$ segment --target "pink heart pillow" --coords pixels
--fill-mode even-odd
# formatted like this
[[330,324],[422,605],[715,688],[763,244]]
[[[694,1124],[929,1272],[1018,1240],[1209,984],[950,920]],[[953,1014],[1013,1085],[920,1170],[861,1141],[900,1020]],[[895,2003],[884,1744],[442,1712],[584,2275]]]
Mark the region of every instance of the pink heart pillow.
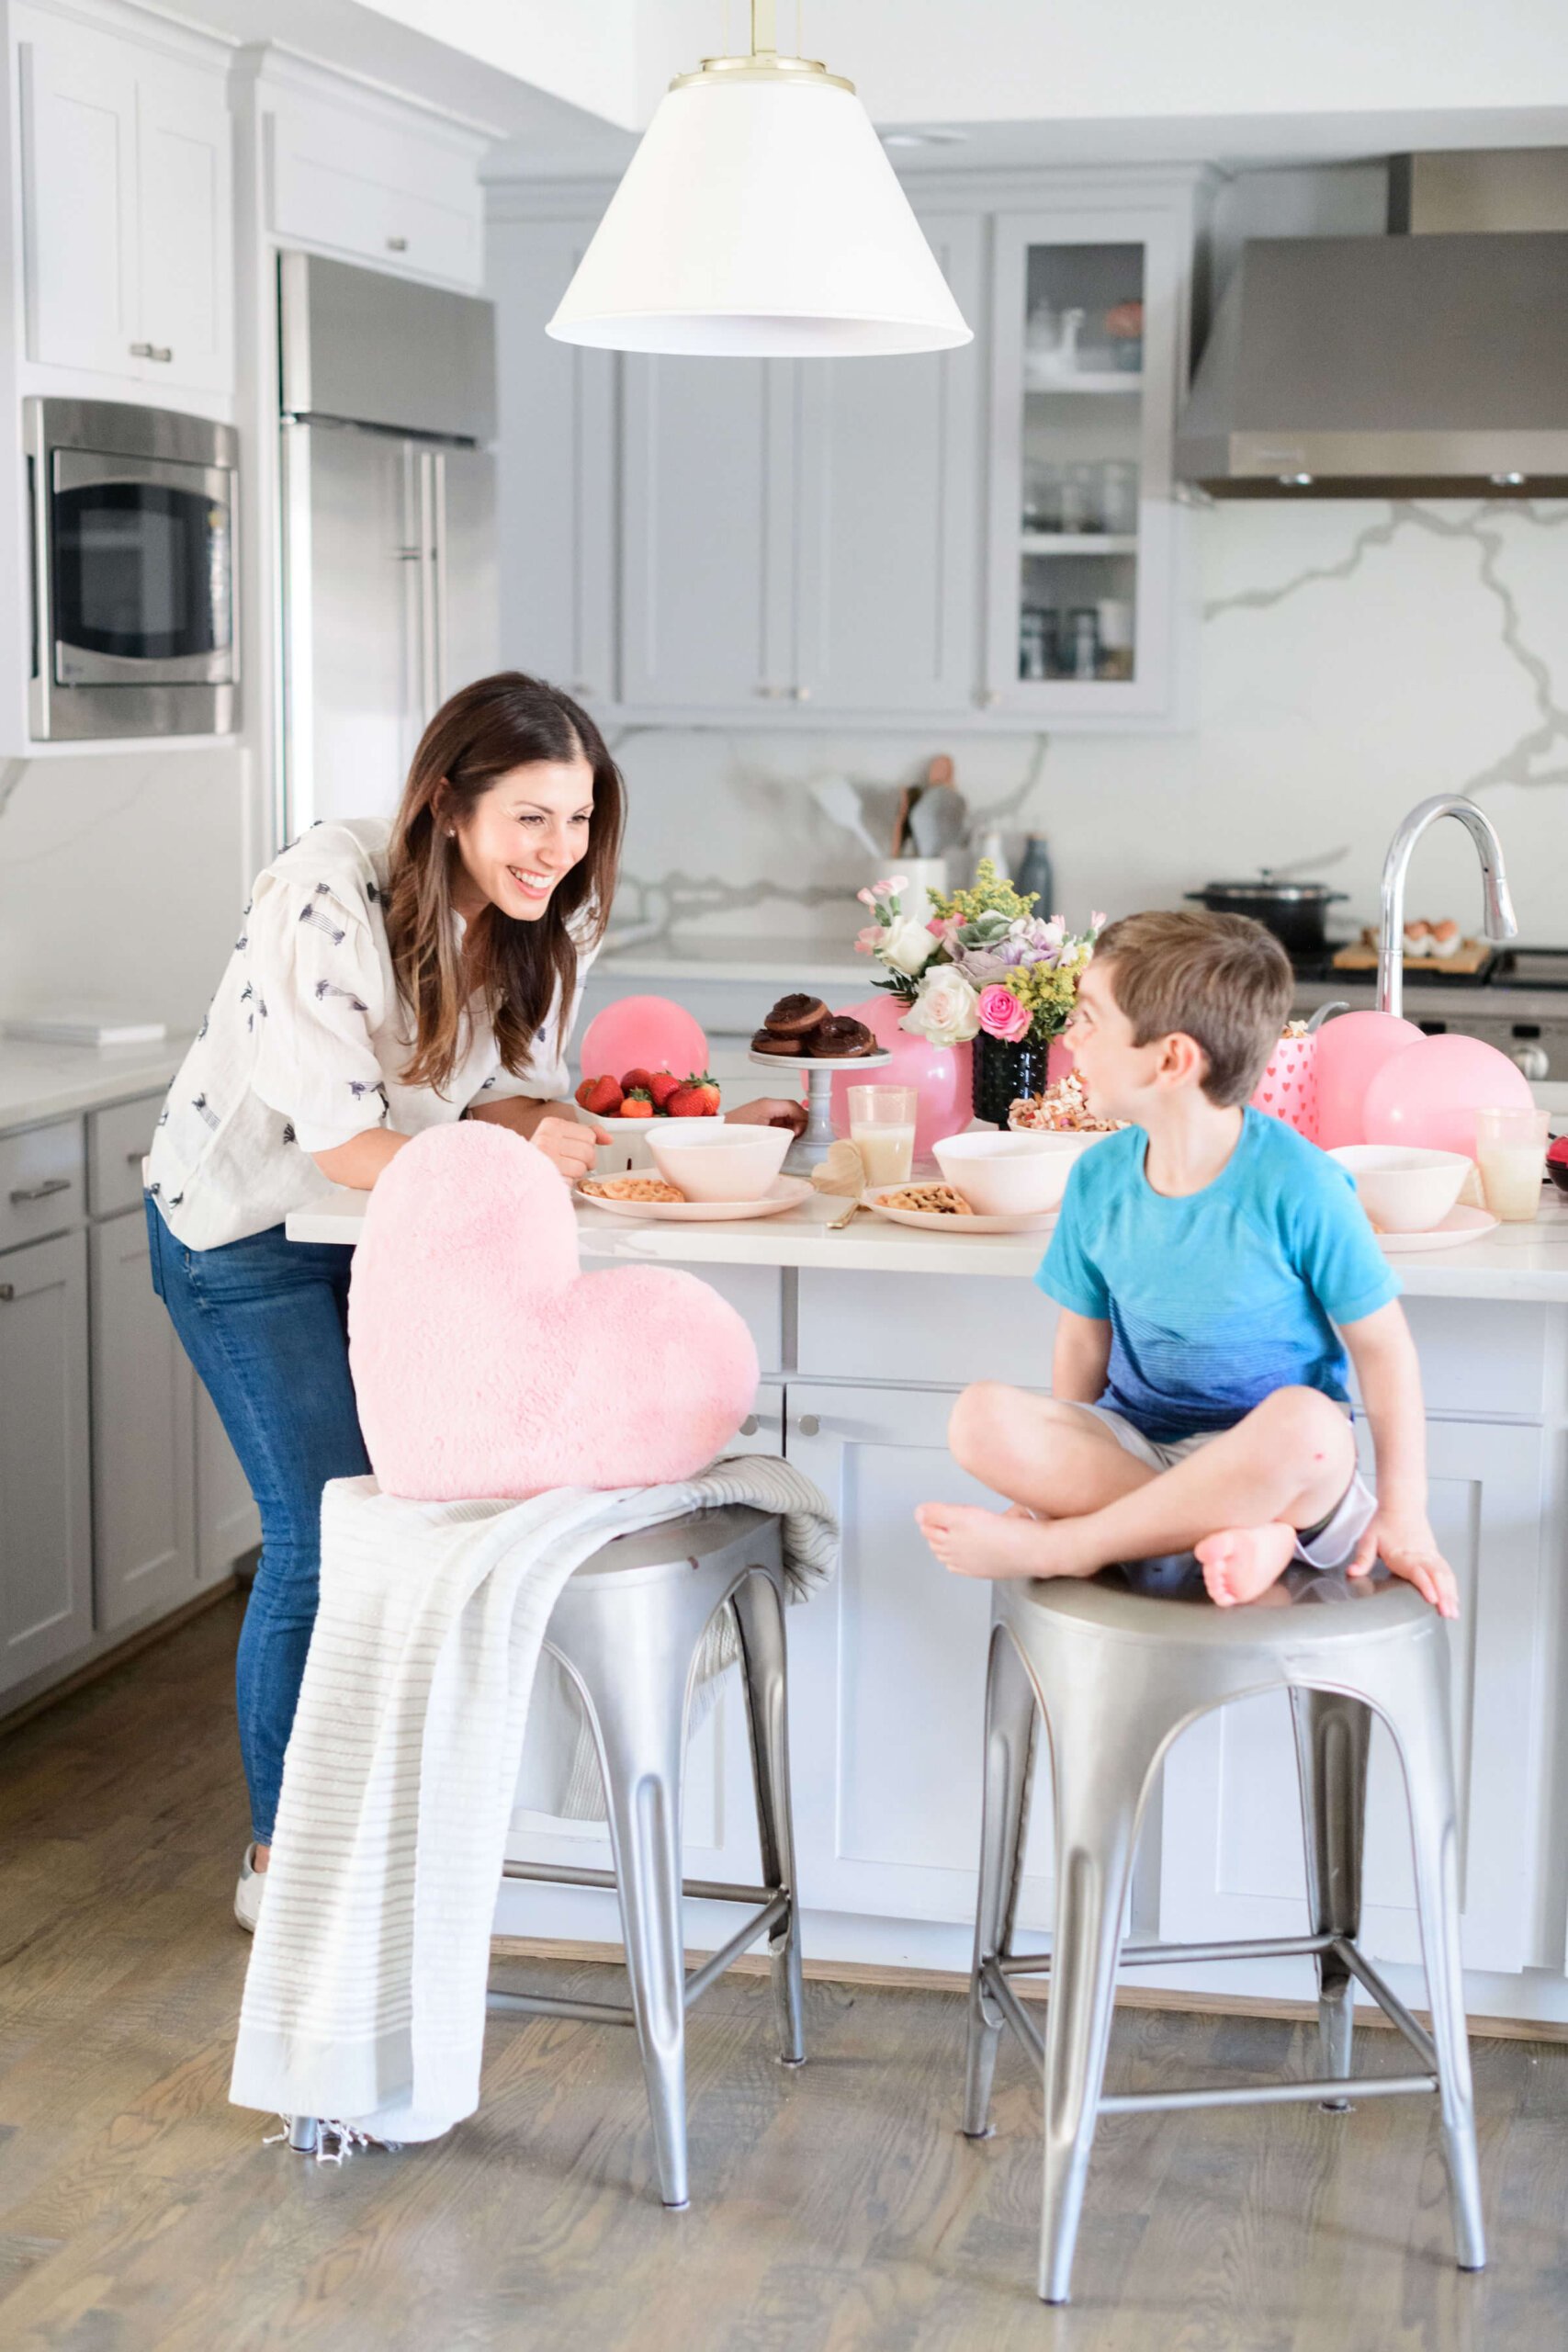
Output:
[[735,1433],[752,1406],[759,1372],[754,1343],[740,1316],[703,1282],[681,1270],[636,1266],[581,1274],[570,1195],[555,1167],[518,1135],[476,1121],[427,1131],[400,1151],[374,1188],[354,1263],[349,1308],[350,1360],[363,1432],[377,1480],[386,1493],[423,1500],[525,1497],[559,1486],[632,1487],[682,1479],[705,1465]]

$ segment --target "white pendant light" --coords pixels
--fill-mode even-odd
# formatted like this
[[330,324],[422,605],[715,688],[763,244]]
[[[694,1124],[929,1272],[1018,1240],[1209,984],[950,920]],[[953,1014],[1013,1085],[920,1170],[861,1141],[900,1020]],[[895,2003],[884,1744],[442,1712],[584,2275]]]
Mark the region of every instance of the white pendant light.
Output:
[[705,60],[698,71],[677,77],[661,101],[547,330],[557,340],[649,353],[794,357],[897,354],[957,347],[972,338],[852,85],[816,62],[776,53],[774,0],[753,0],[751,54]]

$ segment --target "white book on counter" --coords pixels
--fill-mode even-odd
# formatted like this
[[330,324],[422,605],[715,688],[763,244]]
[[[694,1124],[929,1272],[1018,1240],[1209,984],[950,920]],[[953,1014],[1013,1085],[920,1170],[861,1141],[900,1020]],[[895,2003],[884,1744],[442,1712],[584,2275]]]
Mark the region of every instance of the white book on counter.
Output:
[[97,1047],[156,1043],[168,1035],[166,1023],[74,1009],[56,1014],[31,1014],[0,1017],[0,1034],[14,1040]]

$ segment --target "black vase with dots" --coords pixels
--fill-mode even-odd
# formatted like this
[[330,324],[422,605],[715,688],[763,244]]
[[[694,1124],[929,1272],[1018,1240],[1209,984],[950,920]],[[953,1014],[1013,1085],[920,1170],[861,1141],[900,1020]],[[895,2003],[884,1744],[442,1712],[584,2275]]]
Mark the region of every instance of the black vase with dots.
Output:
[[1011,1103],[1020,1097],[1043,1092],[1047,1081],[1049,1041],[1009,1043],[980,1032],[974,1039],[972,1100],[975,1116],[1005,1129]]

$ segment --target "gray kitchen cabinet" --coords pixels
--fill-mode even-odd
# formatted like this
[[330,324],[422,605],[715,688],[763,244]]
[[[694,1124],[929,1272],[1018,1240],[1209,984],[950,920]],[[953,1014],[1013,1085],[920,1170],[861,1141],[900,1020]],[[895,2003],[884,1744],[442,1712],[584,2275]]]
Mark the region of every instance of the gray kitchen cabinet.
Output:
[[[967,709],[974,698],[981,469],[978,343],[951,352],[836,361],[804,369],[798,498],[798,650],[792,687],[818,711],[880,714]],[[922,226],[965,318],[977,321],[983,298],[984,220],[974,210],[920,214]]]
[[615,484],[615,356],[550,340],[545,330],[592,236],[597,215],[557,220],[492,205],[487,243],[488,288],[496,302],[499,406],[497,502],[502,662],[557,683],[591,706],[609,703],[616,696]]
[[85,1238],[80,1229],[0,1254],[0,1691],[67,1659],[92,1635],[92,1555],[89,1443],[88,1309]]
[[97,1632],[111,1632],[160,1610],[173,1610],[191,1596],[196,1585],[194,1375],[168,1317],[151,1285],[145,1218],[139,1207],[96,1224],[90,1233],[95,1621]]
[[230,1575],[235,1561],[261,1542],[260,1517],[245,1476],[205,1387],[193,1379],[196,1521],[195,1583],[199,1589]]

